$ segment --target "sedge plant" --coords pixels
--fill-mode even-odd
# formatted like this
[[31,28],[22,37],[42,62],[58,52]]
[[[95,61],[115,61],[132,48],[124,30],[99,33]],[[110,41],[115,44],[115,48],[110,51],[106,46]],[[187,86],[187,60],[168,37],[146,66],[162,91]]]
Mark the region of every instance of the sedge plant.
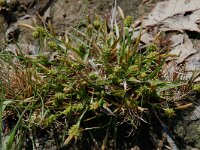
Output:
[[[3,52],[0,54],[1,66],[0,74],[1,74],[0,90],[2,94],[0,98],[0,116],[1,126],[0,131],[4,131],[4,134],[9,136],[6,144],[8,149],[15,145],[20,145],[19,149],[24,146],[24,140],[27,135],[31,135],[31,142],[34,149],[37,130],[49,130],[53,128],[59,128],[62,136],[60,138],[60,146],[69,144],[82,139],[82,134],[88,133],[91,140],[97,148],[106,149],[109,140],[114,139],[113,147],[117,148],[117,142],[118,124],[122,123],[126,123],[132,126],[132,132],[137,131],[137,127],[143,122],[148,123],[148,116],[155,111],[162,116],[173,117],[179,108],[186,108],[192,105],[186,101],[175,101],[169,98],[175,96],[174,90],[178,91],[185,90],[184,92],[192,90],[192,87],[180,80],[176,81],[167,81],[163,78],[162,69],[167,57],[167,50],[161,50],[160,46],[154,43],[140,47],[140,39],[142,34],[142,30],[139,31],[139,35],[135,36],[133,20],[131,16],[124,17],[122,10],[120,8],[121,18],[117,14],[117,9],[112,16],[101,16],[97,14],[90,14],[85,19],[85,24],[78,28],[71,27],[71,32],[67,33],[64,37],[58,38],[49,33],[47,28],[41,27],[35,27],[32,35],[39,43],[39,50],[37,55],[31,56],[24,54],[22,49],[16,55]],[[5,131],[2,124],[9,117],[3,112],[11,112],[11,115],[17,120],[13,128],[8,124],[9,131]],[[98,131],[102,131],[103,136],[98,143],[94,134]],[[3,141],[4,137],[0,136],[0,145]],[[196,91],[200,88],[195,87]]]

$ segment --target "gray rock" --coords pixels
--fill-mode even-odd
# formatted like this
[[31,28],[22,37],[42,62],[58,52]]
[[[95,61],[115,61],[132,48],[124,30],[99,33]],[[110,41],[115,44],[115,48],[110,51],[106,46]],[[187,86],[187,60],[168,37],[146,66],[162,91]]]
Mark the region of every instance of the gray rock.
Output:
[[183,140],[186,145],[186,150],[192,150],[190,149],[195,148],[200,149],[200,120],[195,120],[197,121],[186,122],[188,121],[181,121],[177,123],[176,127],[175,132],[179,137],[180,138]]
[[194,111],[190,114],[189,119],[192,120],[200,120],[200,106],[196,107]]
[[6,47],[5,51],[10,52],[16,55],[21,52],[25,54],[32,55],[36,55],[38,52],[38,47],[36,47],[30,44],[29,45],[27,44],[20,44],[16,45],[14,44],[10,44]]
[[8,26],[8,25],[5,21],[4,17],[1,15],[0,16],[0,25],[1,23],[0,30],[0,40],[1,38],[0,43],[1,45],[4,41],[5,36],[4,38],[4,36],[6,32],[6,30]]

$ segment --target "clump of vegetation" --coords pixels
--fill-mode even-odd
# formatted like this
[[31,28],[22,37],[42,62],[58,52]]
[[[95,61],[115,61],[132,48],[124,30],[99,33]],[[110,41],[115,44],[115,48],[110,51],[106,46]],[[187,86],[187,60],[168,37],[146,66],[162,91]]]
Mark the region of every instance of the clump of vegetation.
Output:
[[[20,51],[15,55],[2,51],[0,55],[0,62],[1,66],[0,71],[1,87],[0,85],[1,95],[0,120],[3,124],[11,115],[16,120],[14,125],[1,125],[1,131],[4,131],[5,137],[0,136],[0,145],[5,142],[8,149],[17,144],[19,149],[23,147],[24,141],[27,135],[31,135],[33,147],[35,146],[34,138],[36,129],[48,130],[54,128],[59,128],[62,134],[60,145],[68,145],[75,140],[80,140],[85,132],[89,133],[91,141],[96,141],[94,137],[96,131],[99,130],[105,133],[102,143],[102,148],[105,148],[109,139],[114,139],[114,147],[116,147],[117,126],[120,124],[126,123],[133,127],[132,134],[142,122],[148,123],[148,117],[157,112],[158,116],[163,116],[172,117],[183,106],[190,106],[185,99],[189,95],[185,94],[182,98],[185,101],[176,100],[178,94],[187,93],[192,89],[191,80],[187,83],[180,80],[176,80],[169,82],[162,78],[163,74],[162,69],[168,52],[164,50],[161,51],[159,46],[154,43],[140,47],[140,38],[142,33],[135,37],[134,25],[130,16],[121,19],[117,18],[102,17],[96,14],[87,17],[84,25],[78,29],[72,28],[71,32],[67,34],[62,38],[57,38],[48,32],[48,29],[41,27],[36,27],[33,36],[40,43],[38,55],[32,56],[27,56]],[[44,49],[49,49],[49,54],[44,53]],[[5,130],[4,126],[8,126],[9,129]]]

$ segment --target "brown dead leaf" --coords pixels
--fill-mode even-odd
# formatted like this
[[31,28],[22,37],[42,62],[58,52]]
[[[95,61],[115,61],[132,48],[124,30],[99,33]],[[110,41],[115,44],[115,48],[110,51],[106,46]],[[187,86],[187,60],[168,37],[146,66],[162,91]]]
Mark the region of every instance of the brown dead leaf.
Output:
[[[195,72],[200,72],[200,52],[197,46],[194,46],[191,40],[185,32],[186,31],[191,31],[200,32],[200,25],[199,27],[200,19],[200,5],[199,0],[167,0],[169,1],[158,2],[155,7],[150,13],[147,18],[148,19],[143,20],[143,30],[147,29],[151,29],[147,36],[142,36],[141,41],[146,44],[150,41],[152,41],[150,37],[155,37],[159,33],[164,32],[167,36],[163,38],[169,37],[169,41],[173,42],[169,47],[171,50],[169,54],[168,53],[169,58],[167,60],[167,64],[163,71],[165,78],[170,79],[168,80],[173,80],[179,77],[183,79],[188,79],[192,77]],[[166,42],[163,43],[160,39],[156,41],[158,45],[165,45]],[[200,77],[196,78],[195,77],[195,81],[200,81]]]
[[[154,40],[154,36],[150,33],[149,33],[144,30],[142,31],[141,40],[140,38],[141,42],[143,42],[144,44],[148,44]],[[135,31],[133,37],[134,35],[134,39],[135,38],[139,37],[140,33],[140,31]]]
[[182,34],[174,34],[176,35],[172,35],[170,39],[171,40],[173,44],[172,43],[171,47],[174,47],[178,45],[183,43],[184,37],[184,35]]
[[195,55],[194,55],[187,59],[185,70],[188,71],[200,71],[200,53],[199,53]]
[[198,27],[198,23],[200,19],[200,5],[199,0],[168,0],[170,1],[158,2],[156,6],[148,16],[149,17],[145,20],[144,21],[143,25],[146,26],[151,26],[161,24],[162,26],[162,30],[176,30],[180,31],[184,30],[195,31],[200,32],[200,30]]
[[184,37],[184,43],[183,43],[179,45],[178,45],[172,49],[172,51],[168,54],[172,55],[176,55],[178,57],[174,58],[176,59],[176,63],[179,64],[181,63],[187,58],[191,55],[197,52],[197,51],[194,47],[193,49],[193,45],[191,41],[188,36],[188,35],[185,34]]

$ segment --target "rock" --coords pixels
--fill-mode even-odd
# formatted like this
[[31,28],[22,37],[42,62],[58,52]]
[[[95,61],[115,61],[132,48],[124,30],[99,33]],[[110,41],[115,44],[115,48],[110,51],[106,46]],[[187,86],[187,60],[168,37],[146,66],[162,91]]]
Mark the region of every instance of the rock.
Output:
[[184,146],[182,145],[185,150],[190,150],[194,148],[199,149],[200,149],[200,120],[192,121],[187,121],[183,120],[185,121],[180,121],[176,124],[175,131],[176,135],[180,138],[177,139],[181,139],[180,143],[183,142],[184,144]]
[[[40,24],[41,23],[37,21],[37,17],[34,15],[30,16],[32,15],[28,15],[24,16],[23,18],[21,18],[15,23],[17,27],[20,31],[20,34],[18,40],[19,43],[34,44],[36,44],[36,40],[32,37],[32,32],[34,31],[31,27],[36,27],[36,26]],[[29,26],[30,26],[30,28],[28,27]],[[29,25],[27,26],[25,25]]]
[[[60,0],[58,1],[52,5],[50,12],[51,23],[54,31],[57,34],[61,35],[67,30],[69,30],[69,26],[71,26],[74,22],[83,18],[85,14],[103,12],[105,12],[105,10],[111,8],[112,4],[112,1],[108,0],[99,0],[97,4],[96,1],[97,0],[89,0],[87,4],[84,3],[87,3],[82,0]],[[85,8],[86,6],[86,4],[89,10]]]
[[26,5],[32,2],[33,4],[34,0],[6,0],[7,5],[11,7],[12,6],[16,5],[17,3],[21,4]]
[[18,25],[13,24],[15,25],[10,26],[6,31],[5,36],[5,41],[8,43],[13,42],[18,40],[19,35],[20,31],[17,26]]
[[[52,6],[50,12],[51,21],[53,28],[54,32],[60,35],[64,32],[65,32],[66,28],[68,28],[70,24],[80,17],[81,17],[82,12],[83,10],[83,6],[82,1],[78,0],[69,0],[65,2],[65,0],[60,0]],[[76,3],[76,5],[73,4]]]
[[189,120],[198,120],[199,119],[200,121],[200,106],[198,106],[198,108],[197,106],[191,114],[190,113]]
[[48,8],[50,8],[55,0],[39,0],[35,6],[34,4],[34,9],[38,11],[41,16],[43,16],[45,12],[46,12]]
[[27,44],[20,44],[16,45],[14,44],[10,44],[6,47],[5,51],[10,52],[16,55],[18,54],[16,53],[20,53],[20,51],[25,54],[30,55],[34,55],[38,53],[38,47],[36,47],[30,44],[29,45]]
[[8,43],[13,41],[13,38],[15,38],[14,42],[15,41],[19,42],[17,43],[26,44],[36,44],[36,40],[32,37],[32,33],[34,28],[35,27],[40,24],[42,23],[37,19],[36,15],[26,15],[18,19],[18,21],[14,23],[7,29],[5,37],[6,37],[6,40]]
[[7,29],[8,25],[5,21],[5,19],[1,14],[0,17],[0,25],[1,23],[0,32],[0,40],[1,38],[0,43],[1,45],[4,41],[4,36],[6,32],[6,27]]

